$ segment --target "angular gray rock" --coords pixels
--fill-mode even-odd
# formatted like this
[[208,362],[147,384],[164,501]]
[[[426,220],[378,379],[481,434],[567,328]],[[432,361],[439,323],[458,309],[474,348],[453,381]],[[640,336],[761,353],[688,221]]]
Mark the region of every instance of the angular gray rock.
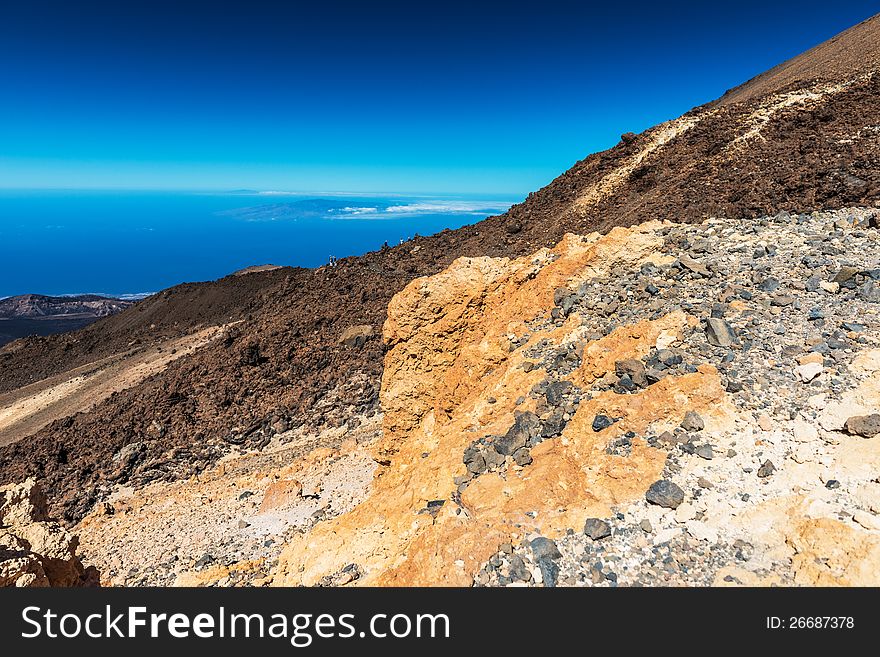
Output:
[[715,346],[726,347],[734,345],[737,340],[736,334],[734,330],[725,320],[718,318],[708,318],[706,321],[706,334],[708,342]]
[[693,432],[702,431],[705,427],[704,421],[700,415],[694,411],[691,410],[686,413],[680,425],[685,431]]
[[557,559],[562,556],[555,542],[548,538],[539,536],[530,542],[530,546],[536,561],[543,559]]
[[512,455],[519,449],[526,446],[529,440],[532,435],[538,435],[541,425],[540,419],[533,412],[524,412],[517,416],[514,423],[505,435],[498,438],[494,441],[495,450],[501,454],[508,455]]
[[651,485],[646,493],[645,497],[648,502],[666,508],[676,509],[684,500],[684,492],[678,485],[668,480],[659,480]]
[[644,388],[648,386],[648,382],[645,365],[642,361],[634,359],[626,359],[615,362],[615,373],[621,377],[627,374],[634,384],[640,388]]
[[585,523],[583,533],[594,541],[607,537],[611,535],[611,528],[609,524],[603,520],[598,518],[588,518]]

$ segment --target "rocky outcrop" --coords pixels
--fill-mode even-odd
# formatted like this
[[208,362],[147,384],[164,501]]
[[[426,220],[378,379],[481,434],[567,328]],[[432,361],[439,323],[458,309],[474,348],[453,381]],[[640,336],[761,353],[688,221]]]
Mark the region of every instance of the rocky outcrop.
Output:
[[97,585],[98,573],[93,567],[85,568],[77,556],[78,538],[71,534],[56,522],[48,518],[45,494],[32,478],[21,484],[0,487],[0,587],[68,587]]
[[[863,290],[877,282],[878,234],[870,228],[878,211],[856,210],[793,216],[785,213],[750,224],[719,219],[691,227],[655,222],[583,237],[568,234],[557,247],[519,258],[463,258],[436,276],[418,279],[393,298],[383,332],[388,349],[381,392],[383,435],[372,449],[380,467],[370,495],[350,512],[318,524],[289,542],[279,560],[275,584],[319,584],[352,567],[365,585],[750,584],[864,585],[878,582],[880,529],[876,472],[880,436],[873,435],[870,419],[880,406],[876,303]],[[816,366],[808,380],[801,375],[804,365]]]
[[[643,357],[660,345],[675,344],[684,328],[698,323],[681,311],[617,328],[602,337],[592,336],[577,313],[565,318],[553,310],[569,296],[586,296],[594,282],[611,276],[616,269],[655,266],[671,259],[660,252],[662,224],[650,223],[633,230],[616,229],[607,235],[567,236],[558,246],[518,259],[469,258],[459,260],[438,276],[416,280],[392,300],[383,334],[389,347],[380,399],[384,413],[384,436],[375,449],[377,461],[386,464],[370,497],[355,510],[323,525],[290,545],[281,558],[278,583],[313,583],[353,562],[364,572],[360,583],[391,585],[471,585],[478,567],[502,545],[536,535],[558,537],[592,516],[608,516],[612,507],[640,497],[662,471],[666,455],[637,437],[625,456],[607,450],[610,434],[664,430],[679,423],[687,410],[698,410],[711,426],[724,426],[732,412],[715,368],[707,366],[679,377],[671,377],[619,401],[613,392],[579,395],[597,379],[613,373],[618,360]],[[615,429],[594,430],[593,421],[598,414],[611,414]],[[559,353],[577,356],[558,364]]]

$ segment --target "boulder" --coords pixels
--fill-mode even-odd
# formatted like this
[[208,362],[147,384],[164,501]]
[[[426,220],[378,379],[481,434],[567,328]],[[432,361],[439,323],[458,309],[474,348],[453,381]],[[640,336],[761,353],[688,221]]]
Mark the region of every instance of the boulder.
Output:
[[845,426],[848,433],[865,437],[866,438],[872,438],[880,433],[880,414],[874,413],[868,415],[858,416],[854,416],[847,419]]

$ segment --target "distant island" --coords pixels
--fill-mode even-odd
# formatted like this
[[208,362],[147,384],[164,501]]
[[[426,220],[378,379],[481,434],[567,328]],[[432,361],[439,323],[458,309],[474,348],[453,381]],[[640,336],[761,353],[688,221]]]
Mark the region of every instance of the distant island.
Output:
[[0,347],[16,339],[32,335],[46,336],[81,328],[101,318],[115,314],[133,305],[134,301],[89,294],[85,295],[57,297],[33,294],[27,294],[0,299]]

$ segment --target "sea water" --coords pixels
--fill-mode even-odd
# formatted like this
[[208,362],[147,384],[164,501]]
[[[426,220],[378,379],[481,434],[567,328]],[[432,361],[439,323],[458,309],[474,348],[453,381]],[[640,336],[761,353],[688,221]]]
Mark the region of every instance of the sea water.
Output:
[[212,280],[252,265],[268,264],[315,267],[332,259],[362,253],[403,240],[461,226],[504,211],[516,199],[500,197],[357,195],[239,191],[222,193],[189,192],[0,190],[0,297],[31,293],[54,295],[96,293],[118,296],[152,292],[183,282]]

